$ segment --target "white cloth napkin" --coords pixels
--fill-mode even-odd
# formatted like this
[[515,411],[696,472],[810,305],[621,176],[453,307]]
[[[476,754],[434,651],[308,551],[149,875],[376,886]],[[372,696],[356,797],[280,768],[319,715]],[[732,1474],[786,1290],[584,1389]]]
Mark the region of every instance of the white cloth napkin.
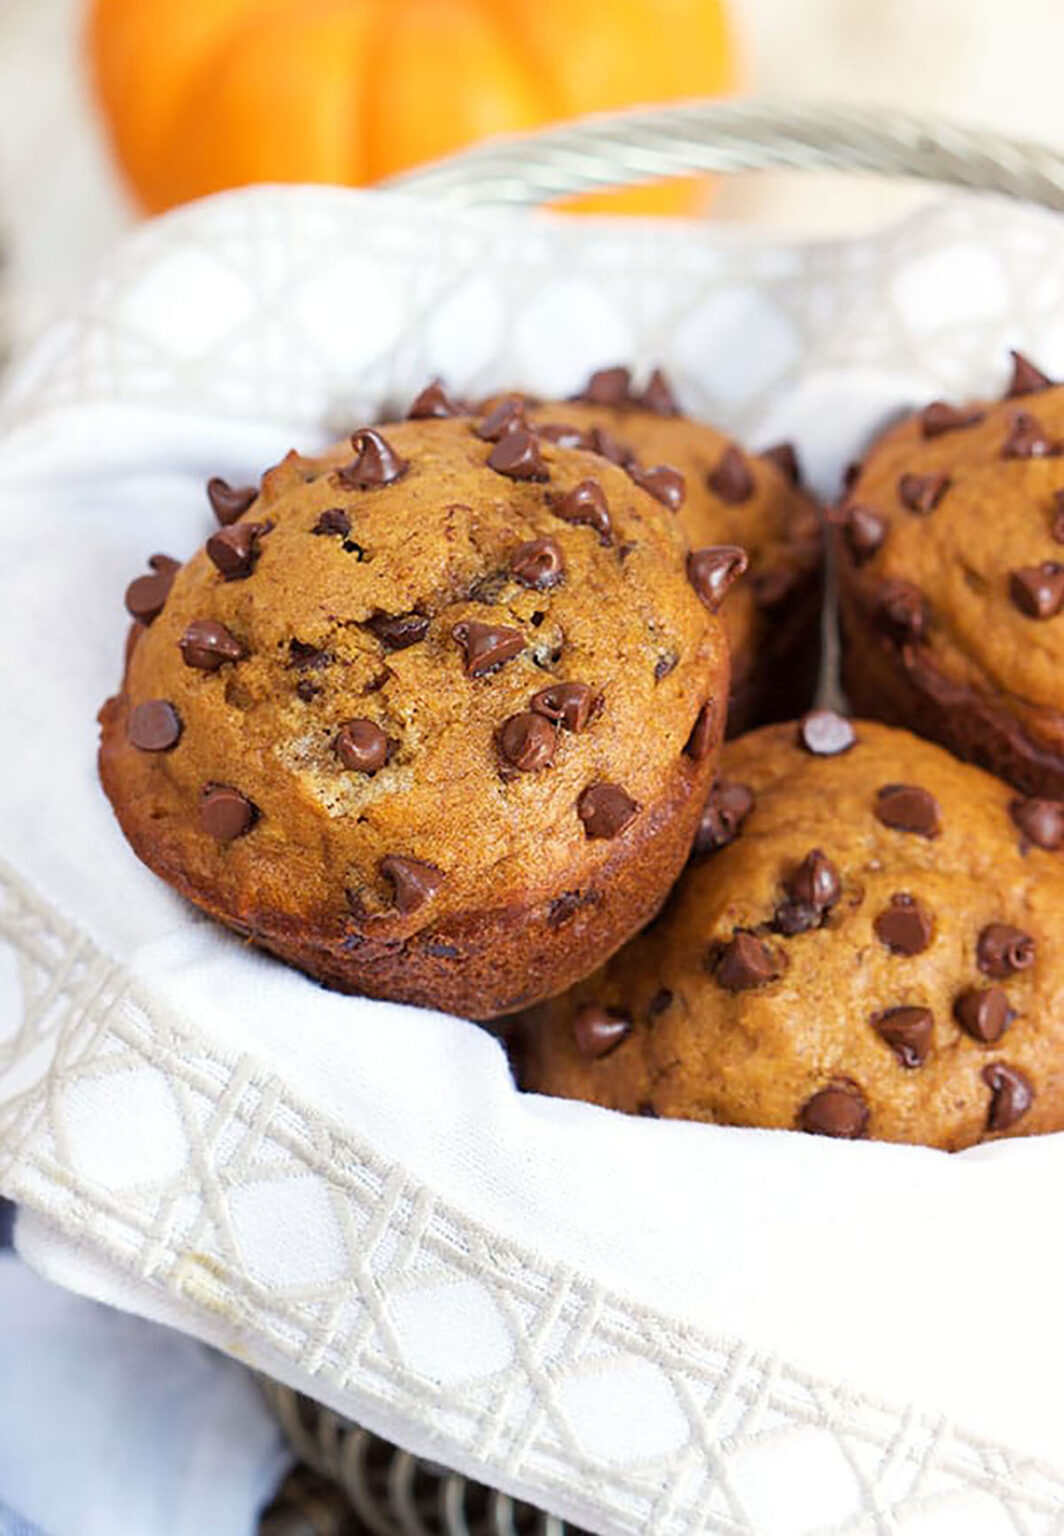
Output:
[[760,443],[793,433],[823,486],[883,414],[907,402],[1001,387],[1009,344],[1064,373],[1064,238],[1056,220],[997,203],[945,203],[867,241],[788,244],[718,228],[449,214],[383,194],[267,188],[198,204],[130,235],[78,306],[24,361],[3,401],[0,452],[0,730],[0,1189],[22,1203],[21,1251],[51,1279],[209,1340],[400,1442],[601,1532],[1048,1536],[1064,1521],[1064,1332],[1059,1325],[1061,1137],[993,1145],[954,1157],[923,1150],[619,1117],[588,1106],[517,1095],[496,1042],[462,1020],[328,993],[201,919],[133,858],[95,781],[95,708],[118,681],[124,584],[156,549],[185,556],[209,531],[202,481],[214,471],[245,481],[294,444],[312,448],[443,373],[462,392],[519,382],[539,391],[571,390],[591,366],[621,358],[665,364],[686,403]]

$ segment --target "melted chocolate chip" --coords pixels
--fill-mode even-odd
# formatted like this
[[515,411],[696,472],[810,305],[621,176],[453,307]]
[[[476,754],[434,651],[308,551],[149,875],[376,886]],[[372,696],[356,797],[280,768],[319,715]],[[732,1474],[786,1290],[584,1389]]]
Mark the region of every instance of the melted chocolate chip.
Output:
[[714,967],[714,976],[720,986],[733,993],[758,988],[775,980],[780,973],[776,962],[767,945],[752,933],[739,932],[721,948]]
[[331,653],[314,644],[292,637],[288,644],[288,666],[298,671],[320,670],[330,665],[335,660]]
[[931,942],[933,930],[931,918],[911,895],[904,893],[895,893],[890,899],[890,905],[877,914],[872,925],[877,938],[893,953],[910,957],[925,951]]
[[545,481],[548,477],[547,467],[542,457],[538,441],[532,430],[516,425],[498,440],[493,447],[487,461],[489,467],[501,475],[517,481]]
[[356,457],[337,472],[337,479],[346,490],[369,490],[384,487],[397,481],[407,472],[409,465],[391,446],[381,434],[372,428],[365,428],[352,435],[351,442]]
[[590,839],[611,839],[622,833],[635,819],[641,807],[620,786],[607,782],[601,782],[590,786],[582,792],[577,803],[577,813],[584,826],[586,836]]
[[661,465],[650,468],[642,468],[637,465],[631,465],[628,470],[629,476],[636,485],[647,492],[672,512],[676,512],[683,504],[686,493],[686,483],[684,475],[678,470],[668,465]]
[[874,1016],[872,1022],[876,1031],[892,1049],[904,1067],[912,1069],[923,1065],[930,1049],[933,1027],[933,1016],[930,1010],[924,1007],[902,1006],[889,1009]]
[[257,818],[257,812],[252,803],[236,789],[225,785],[211,784],[204,787],[200,801],[200,824],[203,831],[221,842],[230,842],[249,831]]
[[177,572],[181,563],[168,556],[157,554],[148,559],[153,574],[138,577],[128,585],[125,595],[125,607],[132,617],[145,625],[150,625],[163,609]]
[[755,480],[742,451],[730,444],[724,451],[717,465],[707,476],[708,488],[723,501],[729,504],[740,504],[751,498],[755,490]]
[[841,1082],[819,1090],[802,1107],[799,1114],[799,1128],[804,1132],[844,1139],[859,1139],[865,1134],[869,1118],[869,1108],[857,1085]]
[[463,414],[463,408],[448,396],[440,380],[436,379],[429,383],[417,396],[409,408],[408,419],[419,420],[448,418]]
[[921,412],[919,417],[923,437],[928,440],[952,431],[973,427],[984,419],[984,413],[978,410],[960,409],[942,401],[934,401]]
[[938,506],[951,484],[950,478],[945,475],[922,475],[907,473],[901,476],[898,482],[897,491],[899,499],[908,510],[919,515],[928,515]]
[[1060,446],[1049,439],[1037,418],[1026,412],[1017,412],[1013,418],[1011,429],[1001,449],[1001,457],[1008,459],[1024,459],[1054,456],[1060,452]]
[[883,545],[888,531],[888,522],[871,508],[856,504],[848,509],[843,527],[843,538],[854,562],[859,565],[872,558]]
[[973,1038],[983,1044],[995,1044],[1002,1036],[1016,1015],[1010,1006],[1007,994],[1001,987],[991,987],[984,989],[970,989],[959,995],[954,1002],[953,1011],[957,1023]]
[[608,542],[611,535],[612,525],[605,492],[597,480],[590,478],[580,482],[555,503],[553,509],[556,515],[564,521],[593,528],[604,542]]
[[898,579],[885,581],[880,587],[876,612],[877,622],[886,634],[898,642],[903,643],[921,639],[927,630],[929,619],[927,604],[921,591],[914,584]]
[[786,441],[762,450],[759,456],[763,459],[774,464],[793,487],[798,488],[802,483],[801,463],[795,445]]
[[775,913],[772,926],[775,931],[786,937],[793,937],[821,926],[823,915],[817,908],[805,902],[791,901],[779,905]]
[[637,457],[633,449],[628,445],[620,442],[600,426],[593,426],[584,445],[591,451],[620,467],[626,469],[637,463]]
[[630,371],[626,366],[611,366],[592,373],[577,399],[599,407],[617,407],[629,403],[631,378]]
[[817,911],[823,911],[836,904],[841,893],[841,881],[836,867],[820,848],[809,852],[787,882],[786,887],[789,895],[797,902],[810,906]]
[[1028,617],[1041,620],[1053,618],[1064,608],[1064,564],[1048,561],[1039,565],[1017,568],[1010,573],[1009,583],[1010,595],[1015,606]]
[[517,427],[528,429],[525,399],[516,395],[510,395],[501,400],[484,418],[474,430],[482,440],[497,443],[510,431]]
[[227,581],[245,579],[251,575],[259,555],[259,541],[269,531],[270,525],[266,523],[244,523],[240,522],[221,529],[209,538],[206,545],[206,553],[216,568]]
[[499,733],[499,748],[504,759],[521,772],[536,772],[552,765],[557,742],[556,728],[542,715],[531,711],[525,711],[511,717],[504,722]]
[[711,749],[715,738],[716,728],[716,712],[713,700],[707,700],[702,706],[692,728],[684,747],[684,752],[694,763],[703,761]]
[[559,584],[565,575],[565,563],[561,547],[553,538],[543,537],[523,544],[516,551],[511,561],[510,570],[514,577],[521,585],[534,590],[548,590]]
[[990,1089],[991,1096],[987,1117],[987,1129],[991,1132],[1001,1132],[1012,1128],[1029,1110],[1035,1096],[1034,1089],[1028,1077],[1021,1071],[1004,1063],[998,1062],[986,1066],[980,1075],[983,1081]]
[[1028,968],[1034,963],[1036,956],[1036,943],[1032,936],[1008,924],[994,923],[986,926],[979,935],[976,956],[979,969],[997,980]]
[[1028,842],[1047,851],[1057,851],[1064,846],[1064,801],[1041,798],[1014,799],[1009,806],[1011,818]]
[[226,527],[236,522],[252,505],[258,496],[258,489],[252,486],[240,487],[232,487],[223,478],[215,476],[208,480],[206,489],[209,502],[219,524]]
[[575,1015],[572,1022],[573,1039],[580,1054],[588,1059],[601,1059],[617,1048],[631,1032],[632,1022],[629,1016],[596,1004],[587,1004],[580,1008]]
[[401,650],[423,640],[430,626],[430,618],[414,612],[401,615],[375,614],[365,622],[365,626],[389,650]]
[[799,728],[799,742],[807,751],[816,756],[836,756],[853,748],[857,738],[854,728],[849,720],[828,709],[819,709],[807,713],[801,720]]
[[347,722],[339,729],[333,744],[335,753],[344,767],[351,771],[371,775],[386,764],[389,753],[389,743],[386,735],[379,725],[367,718],[360,717]]
[[465,652],[464,669],[467,677],[474,678],[482,676],[497,669],[522,652],[526,645],[525,635],[519,630],[502,626],[491,626],[475,620],[460,622],[453,627],[452,635]]
[[716,612],[733,584],[747,570],[748,558],[745,550],[735,545],[720,545],[692,551],[687,558],[687,570],[688,578],[696,593],[711,612]]
[[140,750],[149,752],[168,751],[177,745],[182,733],[182,722],[175,707],[166,700],[152,699],[141,703],[131,710],[128,721],[127,734],[131,743]]
[[392,885],[394,893],[394,906],[399,913],[405,915],[417,910],[435,895],[444,878],[441,870],[431,863],[398,855],[387,855],[379,861],[379,871]]
[[208,671],[216,671],[225,663],[240,661],[246,654],[245,649],[225,626],[213,620],[198,619],[190,622],[178,643],[186,667]]
[[929,838],[936,838],[941,832],[939,808],[936,800],[928,791],[917,786],[889,783],[878,790],[875,802],[875,815],[882,824],[889,828]]
[[660,416],[673,417],[682,414],[668,381],[662,369],[655,367],[652,372],[638,402],[646,410]]
[[1020,352],[1014,349],[1009,349],[1012,362],[1012,372],[1010,381],[1004,398],[1013,398],[1037,392],[1052,386],[1053,381]]
[[694,841],[694,851],[699,854],[714,852],[730,843],[739,835],[742,825],[755,803],[754,793],[747,785],[734,781],[718,780],[708,796]]
[[350,531],[351,523],[349,515],[343,508],[333,507],[322,511],[310,533],[321,536],[336,535],[346,537]]
[[571,732],[580,733],[589,722],[595,697],[590,686],[581,682],[559,682],[536,693],[530,701],[530,709],[537,714]]
[[535,429],[540,437],[557,445],[564,448],[580,448],[585,446],[585,440],[582,432],[576,425],[561,423],[538,424]]

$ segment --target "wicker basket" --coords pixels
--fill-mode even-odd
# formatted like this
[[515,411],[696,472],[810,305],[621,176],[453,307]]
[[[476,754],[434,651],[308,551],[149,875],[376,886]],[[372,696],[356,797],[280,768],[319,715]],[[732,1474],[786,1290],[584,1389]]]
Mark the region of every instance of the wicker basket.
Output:
[[[389,189],[417,194],[447,207],[536,206],[558,198],[674,176],[759,170],[834,170],[922,180],[990,192],[1064,212],[1064,155],[1041,145],[907,114],[751,101],[699,102],[592,117],[525,137],[495,140],[388,182]],[[403,1451],[288,1388],[263,1379],[262,1388],[301,1464],[262,1521],[262,1536],[579,1536],[577,1528]]]

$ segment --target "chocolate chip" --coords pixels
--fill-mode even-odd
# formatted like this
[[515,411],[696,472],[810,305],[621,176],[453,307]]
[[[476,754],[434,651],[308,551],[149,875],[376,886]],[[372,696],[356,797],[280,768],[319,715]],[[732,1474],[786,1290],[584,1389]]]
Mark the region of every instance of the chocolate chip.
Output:
[[381,434],[372,428],[365,428],[352,435],[351,443],[356,455],[352,461],[337,472],[337,479],[344,488],[354,490],[369,490],[386,486],[397,481],[407,472],[409,465],[391,446]]
[[628,470],[629,477],[638,486],[647,492],[672,512],[676,512],[683,504],[686,493],[686,483],[684,475],[670,465],[661,465],[650,468],[643,468],[633,464]]
[[534,694],[530,702],[530,710],[574,733],[582,731],[589,722],[594,701],[594,694],[590,686],[582,682],[558,682]]
[[444,878],[442,871],[431,863],[397,855],[387,855],[379,861],[379,871],[393,886],[395,907],[400,914],[406,915],[418,909],[433,897],[439,888]]
[[971,1037],[984,1044],[994,1044],[1001,1038],[1016,1015],[1010,1006],[1007,994],[999,987],[991,987],[984,989],[970,989],[959,995],[954,1002],[953,1011],[956,1021]]
[[978,410],[960,409],[942,401],[935,401],[928,405],[920,414],[920,423],[924,439],[931,439],[955,430],[960,430],[974,426],[984,419],[985,413]]
[[1009,578],[1010,594],[1014,605],[1028,617],[1043,620],[1055,617],[1064,606],[1064,564],[1048,561],[1039,565],[1019,568],[1012,571]]
[[613,366],[594,371],[576,398],[592,405],[603,407],[616,407],[629,403],[631,377],[629,368],[621,366]]
[[479,677],[497,669],[522,652],[526,645],[525,635],[519,630],[502,626],[494,626],[475,621],[461,621],[452,628],[452,635],[465,652],[464,668],[466,676],[472,678]]
[[206,489],[209,502],[219,524],[225,528],[234,523],[249,509],[259,494],[257,488],[251,486],[241,487],[234,487],[222,478],[215,476],[208,480]]
[[702,762],[708,754],[713,744],[716,731],[716,712],[713,700],[707,700],[701,708],[685,744],[684,752],[693,762]]
[[140,750],[153,752],[170,750],[177,745],[182,733],[182,722],[175,707],[166,700],[152,699],[135,706],[130,712],[127,731],[130,742]]
[[886,1010],[873,1016],[872,1023],[877,1032],[891,1048],[903,1066],[910,1069],[923,1066],[930,1048],[933,1028],[933,1016],[930,1010],[924,1007],[902,1006]]
[[230,842],[246,833],[257,819],[257,812],[252,803],[236,789],[225,785],[211,784],[204,787],[200,801],[200,824],[203,831],[221,842]]
[[652,372],[638,402],[642,408],[660,416],[674,417],[682,414],[668,381],[663,371],[656,367]]
[[742,452],[733,445],[728,445],[717,465],[707,476],[707,483],[711,491],[727,504],[739,504],[751,498],[755,490],[754,478]]
[[538,423],[535,429],[538,435],[542,438],[564,448],[581,448],[585,446],[584,436],[580,428],[572,424],[558,423]]
[[495,443],[488,457],[488,466],[501,475],[517,481],[545,481],[548,477],[547,467],[542,457],[538,441],[533,432],[523,427],[515,426]]
[[577,803],[577,812],[584,826],[586,836],[591,839],[612,839],[624,831],[636,818],[640,807],[620,786],[607,782],[600,782],[590,786],[582,792]]
[[227,662],[235,662],[243,659],[246,653],[242,645],[224,625],[212,620],[199,619],[190,621],[178,643],[186,666],[207,671],[215,671]]
[[655,662],[653,673],[655,683],[660,682],[674,670],[678,663],[679,658],[676,652],[671,651],[659,654]]
[[929,839],[937,837],[941,830],[939,807],[934,797],[922,787],[900,784],[888,784],[878,790],[875,803],[875,815],[882,824],[889,828],[915,834]]
[[293,637],[288,642],[288,666],[298,671],[320,670],[331,664],[334,659],[332,654],[312,643],[302,641]]
[[1008,924],[994,923],[985,927],[980,933],[977,944],[977,964],[984,973],[998,979],[1026,969],[1033,965],[1036,955],[1036,943],[1032,936]]
[[720,779],[712,788],[705,804],[694,841],[694,851],[699,854],[714,852],[730,843],[737,837],[746,818],[754,806],[755,798],[753,791],[746,784]]
[[856,504],[848,508],[843,526],[843,537],[855,564],[861,565],[874,556],[883,545],[888,531],[888,522],[871,508]]
[[723,545],[704,548],[689,553],[687,560],[687,574],[693,588],[710,612],[716,613],[733,583],[747,570],[748,558],[745,550],[735,545]]
[[841,881],[836,866],[819,848],[808,853],[786,883],[788,894],[797,902],[810,906],[818,911],[826,910],[837,902],[841,893]]
[[617,1048],[631,1032],[632,1024],[630,1017],[596,1004],[587,1004],[580,1008],[573,1018],[572,1027],[574,1042],[581,1055],[589,1059],[601,1059]]
[[558,735],[555,728],[543,715],[530,711],[525,711],[511,717],[505,721],[499,732],[499,745],[502,757],[514,767],[523,772],[536,772],[552,765]]
[[915,585],[904,580],[896,579],[884,582],[879,590],[876,614],[877,623],[892,639],[903,643],[921,639],[925,633],[929,622],[928,608],[923,595]]
[[912,957],[926,950],[931,942],[933,927],[931,919],[915,899],[907,893],[895,893],[890,899],[890,905],[877,914],[872,925],[877,938],[893,953]]
[[536,590],[545,590],[555,587],[565,576],[565,563],[561,547],[553,538],[543,537],[523,544],[515,552],[510,567],[512,575],[523,586]]
[[591,451],[626,470],[637,463],[637,456],[630,446],[619,441],[600,426],[593,426],[588,434],[585,445]]
[[351,525],[350,517],[346,511],[338,507],[334,507],[323,510],[311,530],[312,534],[322,536],[337,535],[345,537],[349,534]]
[[1024,459],[1054,456],[1060,452],[1060,445],[1050,441],[1037,418],[1026,412],[1017,412],[1013,417],[1011,429],[1001,450],[1001,457],[1008,459]]
[[854,746],[857,738],[854,728],[850,721],[833,711],[826,709],[809,711],[802,719],[799,726],[799,742],[806,750],[815,756],[835,756],[847,751]]
[[674,999],[674,994],[668,987],[662,987],[657,990],[647,1006],[647,1014],[648,1022],[659,1016],[670,1007]]
[[547,925],[553,930],[557,930],[571,920],[583,905],[598,905],[598,900],[592,892],[585,896],[579,891],[570,890],[551,900],[548,906]]
[[792,937],[822,926],[823,913],[815,907],[805,902],[789,901],[778,906],[773,919],[772,926],[775,931],[786,937]]
[[1012,398],[1037,392],[1052,386],[1053,381],[1020,352],[1014,349],[1010,349],[1013,367],[1010,381],[1004,398]]
[[714,967],[715,979],[720,986],[733,993],[757,988],[777,979],[780,972],[772,953],[762,941],[751,933],[739,932],[720,951]]
[[580,482],[552,507],[556,516],[569,523],[588,526],[595,530],[603,542],[608,542],[611,535],[612,525],[605,492],[597,480],[589,478]]
[[998,1062],[987,1065],[979,1075],[992,1092],[987,1117],[987,1129],[991,1132],[998,1132],[1010,1129],[1028,1112],[1035,1097],[1034,1089],[1028,1077],[1021,1071],[1004,1063]]
[[344,767],[354,772],[371,775],[384,766],[388,759],[389,747],[387,736],[378,724],[369,719],[359,717],[343,724],[334,739],[334,751]]
[[897,494],[903,505],[910,511],[919,515],[927,515],[937,507],[952,483],[947,475],[923,475],[907,473],[900,477],[897,487]]
[[510,431],[517,427],[528,428],[525,399],[516,395],[510,395],[501,400],[484,418],[474,430],[482,440],[497,443]]
[[800,460],[794,444],[785,441],[762,450],[759,456],[763,459],[774,464],[793,487],[798,488],[802,482],[802,473]]
[[1009,809],[1013,821],[1029,842],[1047,851],[1057,851],[1064,846],[1064,801],[1041,798],[1013,799]]
[[133,618],[149,626],[163,608],[181,563],[167,556],[156,554],[148,560],[153,574],[140,576],[132,581],[126,589],[125,604],[127,610]]
[[269,524],[241,522],[221,529],[209,538],[206,545],[206,552],[211,561],[226,580],[245,579],[251,575],[259,554],[259,541],[269,530]]
[[420,392],[412,403],[407,414],[409,419],[419,420],[448,418],[463,414],[463,408],[448,396],[440,380],[431,382]]
[[819,1090],[802,1107],[799,1114],[799,1128],[804,1132],[844,1139],[859,1139],[865,1134],[869,1118],[869,1109],[862,1093],[856,1085],[843,1082]]
[[308,703],[321,694],[323,690],[322,686],[306,676],[298,680],[295,689],[297,696],[303,701]]
[[377,613],[365,621],[365,625],[388,650],[401,650],[421,641],[430,627],[430,619],[426,616],[413,612],[401,615],[392,615]]
[[1051,517],[1050,526],[1051,535],[1056,542],[1064,544],[1064,489],[1058,489],[1053,493],[1054,503],[1054,509]]

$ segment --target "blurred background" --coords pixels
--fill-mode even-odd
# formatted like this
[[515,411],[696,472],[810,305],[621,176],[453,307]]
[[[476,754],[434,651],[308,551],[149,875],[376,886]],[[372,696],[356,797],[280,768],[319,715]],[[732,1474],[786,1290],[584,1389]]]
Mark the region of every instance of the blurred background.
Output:
[[[325,6],[283,0],[59,0],[0,0],[0,240],[6,257],[0,334],[19,341],[34,333],[122,227],[139,214],[235,179],[360,179],[445,150],[457,139],[502,122],[523,128],[563,111],[725,89],[933,111],[1057,144],[1064,140],[1059,61],[1064,53],[1064,9],[1059,0],[709,0],[577,0],[518,7],[517,0],[472,7],[464,0],[360,0]],[[852,229],[894,216],[923,193],[845,178],[740,177],[711,191],[710,215],[812,232]],[[649,207],[695,208],[690,188],[652,197]],[[499,24],[496,38],[469,17],[487,10]],[[192,96],[182,116],[169,110],[182,90]],[[446,94],[462,81],[458,112]],[[170,112],[170,136],[159,125]]]

